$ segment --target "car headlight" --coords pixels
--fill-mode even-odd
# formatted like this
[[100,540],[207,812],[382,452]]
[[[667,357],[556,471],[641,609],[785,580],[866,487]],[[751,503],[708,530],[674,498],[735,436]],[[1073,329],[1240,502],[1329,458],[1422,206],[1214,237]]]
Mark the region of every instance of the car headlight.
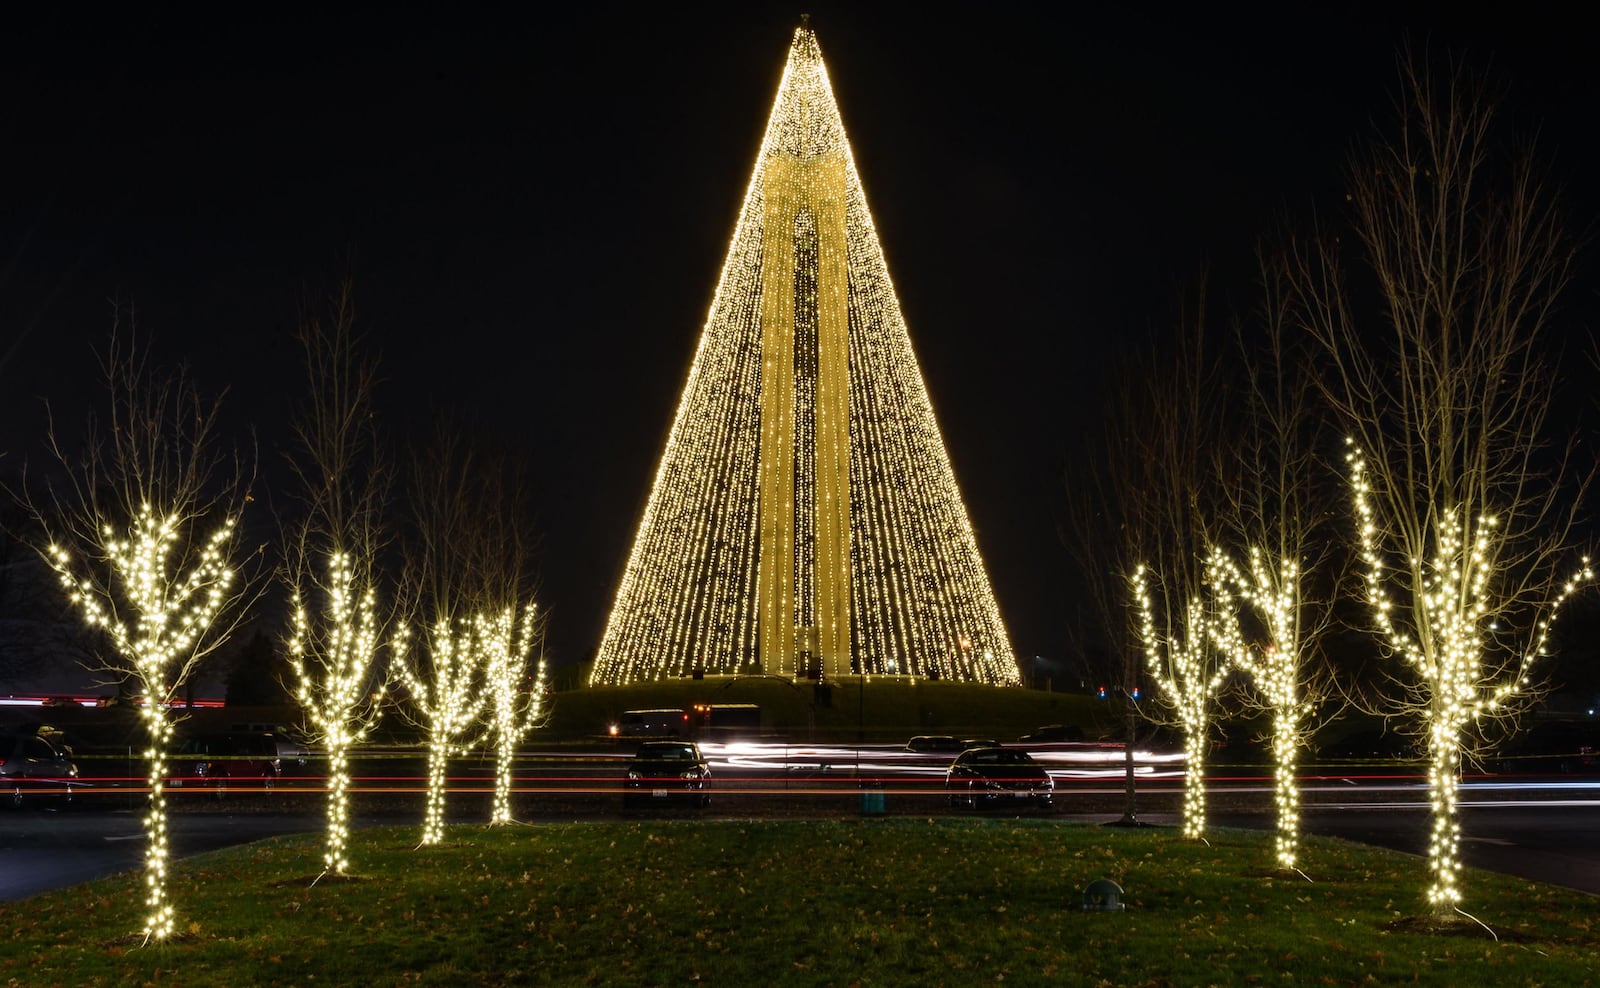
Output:
[[642,773],[636,770],[630,769],[627,773],[627,779],[631,781],[637,781],[643,778]]
[[708,774],[699,769],[691,769],[680,773],[680,778],[686,780],[694,780],[699,779]]

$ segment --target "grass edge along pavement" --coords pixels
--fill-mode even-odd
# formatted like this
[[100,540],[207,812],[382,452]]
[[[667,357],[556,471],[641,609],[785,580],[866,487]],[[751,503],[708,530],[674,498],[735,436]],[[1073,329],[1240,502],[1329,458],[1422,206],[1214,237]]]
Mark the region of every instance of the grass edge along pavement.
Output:
[[[1272,834],[1222,829],[1201,843],[1164,828],[1117,830],[1080,823],[991,817],[757,821],[660,820],[449,828],[444,845],[416,850],[414,826],[373,828],[352,837],[353,879],[309,884],[321,866],[318,834],[288,836],[184,859],[171,878],[180,934],[175,943],[141,948],[138,872],[4,904],[0,985],[477,984],[670,984],[691,982],[817,984],[965,984],[979,982],[1110,984],[1386,983],[1576,985],[1600,981],[1600,930],[1593,896],[1475,870],[1468,877],[1469,909],[1500,937],[1466,921],[1454,931],[1416,931],[1427,864],[1420,858],[1332,839],[1307,837],[1304,868],[1312,880],[1271,875]],[[1098,877],[1123,885],[1127,912],[1085,912],[1082,888]]]

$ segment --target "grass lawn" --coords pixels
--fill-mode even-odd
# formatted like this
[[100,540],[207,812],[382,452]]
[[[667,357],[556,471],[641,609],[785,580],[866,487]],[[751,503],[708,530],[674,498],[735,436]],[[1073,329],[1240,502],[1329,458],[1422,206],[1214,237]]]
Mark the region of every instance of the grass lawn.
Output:
[[[1469,910],[1500,935],[1496,941],[1475,924],[1458,931],[1414,930],[1426,870],[1420,859],[1334,840],[1307,839],[1303,868],[1314,881],[1266,875],[1272,835],[1226,830],[1199,844],[1166,829],[1120,830],[1050,820],[891,818],[793,821],[662,820],[451,828],[444,847],[415,851],[416,826],[360,830],[351,849],[359,879],[308,884],[321,860],[316,836],[285,837],[181,861],[171,882],[183,936],[170,944],[139,948],[141,878],[133,874],[0,906],[0,985],[296,985],[653,984],[960,985],[995,982],[1079,985],[1327,984],[1574,985],[1600,983],[1600,917],[1593,897],[1482,872],[1468,873]],[[1084,912],[1081,889],[1102,876],[1125,887],[1127,912]]]

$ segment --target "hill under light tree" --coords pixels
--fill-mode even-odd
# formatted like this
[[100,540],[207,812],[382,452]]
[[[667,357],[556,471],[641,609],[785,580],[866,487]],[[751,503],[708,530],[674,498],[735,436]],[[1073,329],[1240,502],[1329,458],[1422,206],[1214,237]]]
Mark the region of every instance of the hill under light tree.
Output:
[[240,605],[250,585],[237,571],[239,516],[249,497],[249,477],[238,459],[221,451],[216,435],[218,403],[204,401],[185,374],[160,379],[150,373],[146,354],[115,332],[102,366],[110,390],[109,417],[91,423],[81,459],[64,451],[51,425],[48,444],[66,479],[27,504],[45,533],[41,553],[56,572],[70,600],[112,645],[101,671],[120,682],[133,682],[139,691],[139,715],[149,742],[144,754],[149,793],[145,817],[145,942],[166,940],[177,931],[176,913],[168,890],[167,755],[174,735],[170,708],[204,657],[227,637],[244,610]]
[[1367,286],[1352,283],[1332,238],[1300,252],[1296,273],[1308,321],[1330,368],[1326,391],[1346,428],[1355,531],[1375,630],[1398,666],[1380,703],[1426,742],[1431,812],[1427,901],[1435,918],[1452,919],[1462,903],[1458,777],[1486,721],[1513,717],[1537,690],[1549,632],[1562,601],[1593,576],[1574,548],[1575,518],[1589,474],[1576,480],[1568,462],[1573,446],[1548,443],[1554,374],[1538,353],[1570,271],[1571,251],[1549,196],[1527,155],[1504,161],[1490,141],[1494,109],[1483,88],[1459,62],[1437,76],[1406,60],[1398,130],[1357,158],[1348,176],[1355,240],[1383,308],[1371,325],[1360,307]]
[[334,298],[329,319],[303,313],[297,333],[306,364],[308,391],[292,421],[299,447],[287,459],[298,484],[301,512],[286,550],[285,579],[291,595],[292,625],[287,647],[310,740],[326,750],[328,761],[327,804],[324,873],[348,874],[350,755],[379,717],[383,686],[378,655],[389,643],[390,610],[380,606],[375,568],[384,543],[379,524],[388,477],[370,412],[375,366],[363,356],[354,329],[355,310],[348,282]]

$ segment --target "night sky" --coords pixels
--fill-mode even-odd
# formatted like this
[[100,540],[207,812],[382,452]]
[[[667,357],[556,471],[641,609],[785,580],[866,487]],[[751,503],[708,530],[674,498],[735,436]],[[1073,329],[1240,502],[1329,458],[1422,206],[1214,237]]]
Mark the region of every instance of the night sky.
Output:
[[[163,361],[188,361],[204,388],[223,389],[237,435],[257,430],[266,486],[277,476],[285,415],[302,384],[291,334],[298,303],[352,277],[360,323],[382,355],[382,418],[396,446],[420,439],[432,417],[449,412],[525,458],[533,481],[552,659],[579,662],[595,648],[707,309],[799,13],[810,10],[898,294],[1017,654],[1057,656],[1066,648],[1070,563],[1055,533],[1068,470],[1110,360],[1167,333],[1204,275],[1219,313],[1249,309],[1254,245],[1285,225],[1339,215],[1347,154],[1388,117],[1400,44],[1465,55],[1504,86],[1507,136],[1537,137],[1546,164],[1567,191],[1574,228],[1592,230],[1600,152],[1589,133],[1600,96],[1585,37],[1552,12],[1542,22],[1472,21],[1446,6],[1276,5],[1254,9],[970,5],[946,17],[892,5],[607,7],[557,14],[447,8],[298,14],[270,7],[163,12],[159,7],[90,21],[77,9],[18,15],[0,36],[0,465],[8,472],[41,455],[41,398],[70,415],[97,387],[93,355],[111,331],[112,299],[124,301]],[[1571,292],[1566,331],[1585,335],[1595,303],[1592,260]]]

